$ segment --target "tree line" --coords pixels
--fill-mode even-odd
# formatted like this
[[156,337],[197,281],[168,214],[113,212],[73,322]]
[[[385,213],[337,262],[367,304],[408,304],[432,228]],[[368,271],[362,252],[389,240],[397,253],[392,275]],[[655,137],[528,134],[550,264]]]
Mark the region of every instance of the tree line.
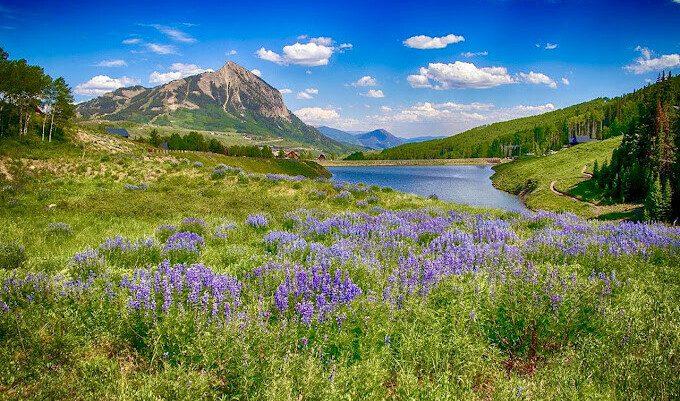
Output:
[[[168,136],[161,136],[155,128],[150,133],[148,141],[153,146],[160,147],[164,145],[171,150],[184,150],[199,151],[215,153],[231,156],[240,156],[260,158],[273,158],[274,154],[269,146],[239,145],[226,146],[217,139],[213,138],[208,139],[200,133],[193,131],[185,135],[174,133]],[[284,157],[280,153],[279,157]]]
[[69,86],[62,77],[54,79],[45,73],[41,66],[30,65],[25,59],[13,60],[9,59],[9,54],[0,47],[0,138],[13,137],[22,138],[32,134],[37,134],[44,140],[50,141],[54,138],[61,138],[75,115],[74,100]]
[[677,151],[680,147],[680,78],[663,73],[662,78],[648,89],[649,94],[637,104],[637,121],[624,131],[621,145],[613,153],[610,161],[606,162],[601,166],[595,165],[593,178],[599,187],[603,189],[608,196],[617,201],[644,203],[644,215],[647,220],[658,221],[672,221],[680,217],[680,155]]

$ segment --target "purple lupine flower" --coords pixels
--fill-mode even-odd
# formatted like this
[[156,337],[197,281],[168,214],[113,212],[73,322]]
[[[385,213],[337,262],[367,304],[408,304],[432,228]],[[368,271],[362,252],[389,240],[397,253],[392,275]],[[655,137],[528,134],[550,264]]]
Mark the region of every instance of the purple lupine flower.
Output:
[[178,251],[182,251],[194,253],[199,253],[205,242],[201,235],[191,232],[178,232],[169,237],[164,247],[164,252]]
[[256,229],[262,229],[268,226],[268,222],[267,217],[261,214],[250,214],[246,219],[246,224]]

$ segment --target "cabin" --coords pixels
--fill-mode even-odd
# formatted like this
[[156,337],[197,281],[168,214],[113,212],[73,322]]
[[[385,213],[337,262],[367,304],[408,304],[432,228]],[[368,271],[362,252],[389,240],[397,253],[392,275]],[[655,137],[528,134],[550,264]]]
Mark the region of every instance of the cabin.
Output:
[[125,138],[129,138],[129,134],[127,130],[123,128],[116,128],[106,127],[105,129],[107,133],[111,134],[112,135],[116,135]]
[[291,159],[299,160],[300,159],[300,155],[296,152],[294,151],[290,151],[286,153],[286,158]]
[[317,158],[318,161],[325,161],[326,159],[326,157],[322,152]]

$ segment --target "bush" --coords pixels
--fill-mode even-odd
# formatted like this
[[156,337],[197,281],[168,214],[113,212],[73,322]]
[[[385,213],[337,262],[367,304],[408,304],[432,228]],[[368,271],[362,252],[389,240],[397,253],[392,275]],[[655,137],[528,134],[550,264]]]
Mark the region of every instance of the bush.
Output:
[[14,269],[18,269],[25,262],[26,258],[25,248],[21,245],[15,242],[9,242],[7,243],[0,243],[0,268],[10,270]]

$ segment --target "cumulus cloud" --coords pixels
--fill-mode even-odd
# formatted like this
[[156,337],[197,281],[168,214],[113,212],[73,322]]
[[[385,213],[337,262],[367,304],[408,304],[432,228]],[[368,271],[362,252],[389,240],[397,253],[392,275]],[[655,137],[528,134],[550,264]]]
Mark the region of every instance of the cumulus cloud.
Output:
[[303,91],[298,92],[297,96],[295,97],[298,99],[307,100],[315,98],[312,96],[318,94],[318,89],[314,88],[308,88]]
[[381,106],[380,109],[382,112],[387,113],[392,111],[392,108],[387,106]]
[[158,85],[167,83],[171,81],[213,70],[200,67],[195,64],[173,63],[170,67],[168,72],[163,73],[156,71],[152,72],[149,77],[149,83]]
[[99,96],[123,87],[135,85],[139,84],[139,79],[127,77],[114,78],[104,75],[98,75],[85,82],[77,85],[75,89],[75,93],[82,95],[95,96]]
[[284,58],[288,63],[292,64],[308,66],[318,66],[327,65],[331,56],[333,53],[333,48],[325,45],[312,42],[304,44],[298,43],[283,47]]
[[103,60],[96,64],[95,65],[95,66],[100,67],[124,67],[128,65],[125,61],[126,60],[118,59],[113,59],[111,60]]
[[642,54],[634,62],[624,67],[627,70],[636,74],[640,74],[672,68],[680,66],[680,54],[675,53],[673,54],[665,54],[658,57],[654,57],[654,52],[646,47],[638,46],[634,49]]
[[371,89],[361,95],[364,96],[374,98],[384,98],[385,96],[382,90],[377,90]]
[[562,84],[565,85],[570,85],[570,82],[568,78],[566,77],[562,77],[561,80]]
[[333,124],[339,120],[340,116],[337,110],[331,108],[311,107],[306,108],[302,108],[295,111],[294,114],[304,122],[308,124],[313,125]]
[[165,45],[154,43],[146,43],[146,48],[150,51],[157,54],[163,55],[176,54],[177,52],[174,46],[170,45]]
[[487,56],[489,52],[485,51],[482,51],[478,52],[464,52],[460,55],[466,58],[470,58],[478,56]]
[[558,46],[557,44],[551,43],[550,44],[549,42],[545,44],[545,49],[548,50],[552,50],[557,48]]
[[273,51],[265,49],[266,48],[262,47],[256,53],[257,56],[261,59],[279,64],[283,64],[283,58],[277,53]]
[[256,53],[259,58],[282,65],[299,65],[311,67],[327,65],[334,52],[341,52],[344,50],[351,49],[352,45],[348,43],[344,43],[335,48],[333,39],[328,37],[316,37],[307,39],[307,37],[303,35],[297,38],[303,40],[308,39],[305,43],[297,42],[291,45],[287,45],[283,47],[281,53],[261,47]]
[[237,54],[237,50],[233,49],[231,50],[226,54],[232,56]]
[[485,124],[538,114],[554,110],[555,106],[551,103],[540,105],[520,105],[504,108],[497,108],[494,104],[484,103],[468,103],[446,102],[441,103],[423,102],[395,110],[382,110],[384,113],[366,117],[366,123],[372,126],[383,126],[394,132],[407,132],[412,135],[440,135],[457,133],[473,127]]
[[531,71],[527,73],[520,72],[519,75],[522,81],[527,83],[540,85],[541,84],[547,85],[551,88],[555,89],[557,87],[557,83],[553,79],[542,73],[539,73]]
[[122,41],[122,44],[131,45],[142,43],[140,38],[129,38]]
[[282,94],[291,94],[292,92],[292,90],[288,88],[284,88],[279,90],[279,92]]
[[439,90],[457,88],[474,88],[478,89],[489,88],[501,85],[515,83],[515,81],[508,73],[506,67],[478,67],[472,63],[457,61],[453,63],[429,63],[428,67],[421,67],[418,74],[408,76],[407,81],[415,88],[430,88]]
[[449,44],[453,44],[464,41],[466,39],[462,36],[451,34],[447,35],[442,37],[432,37],[424,35],[419,35],[411,37],[403,41],[403,44],[407,47],[419,49],[439,49],[447,47]]
[[262,74],[260,70],[258,69],[252,69],[251,72],[252,73],[257,76],[260,77],[261,77],[261,73]]
[[362,87],[375,86],[378,84],[376,79],[374,77],[368,76],[364,76],[360,78],[355,82],[351,85],[357,87]]
[[349,43],[343,43],[339,45],[338,48],[340,52],[347,50],[352,50],[353,48],[353,44]]

